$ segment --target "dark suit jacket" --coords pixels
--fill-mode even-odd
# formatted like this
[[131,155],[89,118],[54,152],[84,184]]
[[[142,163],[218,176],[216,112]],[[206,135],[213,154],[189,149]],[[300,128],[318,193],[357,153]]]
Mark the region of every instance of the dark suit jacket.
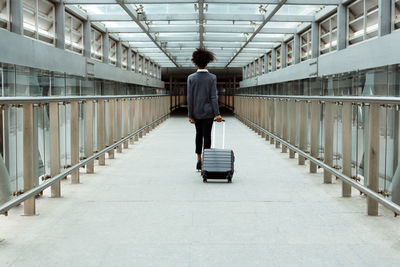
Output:
[[197,72],[188,76],[187,81],[187,92],[188,114],[189,118],[196,119],[206,119],[213,118],[218,115],[220,115],[217,94],[216,80],[216,76],[208,72]]

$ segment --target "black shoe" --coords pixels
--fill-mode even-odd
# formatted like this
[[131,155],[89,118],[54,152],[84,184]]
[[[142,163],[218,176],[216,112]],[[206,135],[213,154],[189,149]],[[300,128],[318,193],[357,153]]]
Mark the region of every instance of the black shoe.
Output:
[[196,167],[196,168],[199,172],[201,169],[201,160],[198,160]]

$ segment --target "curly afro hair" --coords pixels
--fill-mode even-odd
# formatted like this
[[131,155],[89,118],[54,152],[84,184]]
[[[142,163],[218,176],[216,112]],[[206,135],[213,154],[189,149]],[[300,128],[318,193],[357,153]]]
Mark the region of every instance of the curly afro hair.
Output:
[[192,55],[192,61],[196,66],[200,68],[204,68],[211,62],[215,60],[215,54],[210,51],[204,48],[200,47],[195,50]]

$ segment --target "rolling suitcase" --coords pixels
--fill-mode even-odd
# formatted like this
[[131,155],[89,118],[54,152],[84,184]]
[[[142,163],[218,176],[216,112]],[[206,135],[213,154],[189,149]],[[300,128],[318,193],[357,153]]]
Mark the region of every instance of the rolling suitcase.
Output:
[[226,180],[231,184],[234,171],[234,152],[230,149],[224,149],[225,141],[225,120],[223,120],[223,128],[222,149],[215,148],[215,124],[213,130],[212,148],[208,149],[204,149],[202,160],[202,169],[201,174],[203,178],[203,182],[207,182],[208,179],[221,179]]

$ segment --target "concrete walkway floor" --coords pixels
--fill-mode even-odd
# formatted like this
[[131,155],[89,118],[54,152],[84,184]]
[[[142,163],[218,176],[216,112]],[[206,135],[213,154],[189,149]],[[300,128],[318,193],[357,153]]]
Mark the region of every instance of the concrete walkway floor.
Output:
[[195,172],[194,137],[194,128],[184,117],[172,117],[121,154],[116,154],[116,159],[106,161],[107,167],[97,167],[93,175],[81,174],[82,184],[70,185],[68,181],[63,181],[63,197],[59,199],[39,198],[37,204],[38,216],[30,217],[20,216],[23,207],[14,208],[8,217],[0,216],[0,266],[232,266],[400,266],[400,218],[394,218],[392,213],[382,209],[379,217],[367,217],[364,197],[354,190],[352,199],[340,198],[340,181],[330,185],[322,184],[322,173],[310,175],[307,167],[297,165],[297,160],[291,160],[234,118],[228,118],[226,146],[234,149],[236,156],[236,171],[232,184],[220,183],[203,183],[199,173]]

